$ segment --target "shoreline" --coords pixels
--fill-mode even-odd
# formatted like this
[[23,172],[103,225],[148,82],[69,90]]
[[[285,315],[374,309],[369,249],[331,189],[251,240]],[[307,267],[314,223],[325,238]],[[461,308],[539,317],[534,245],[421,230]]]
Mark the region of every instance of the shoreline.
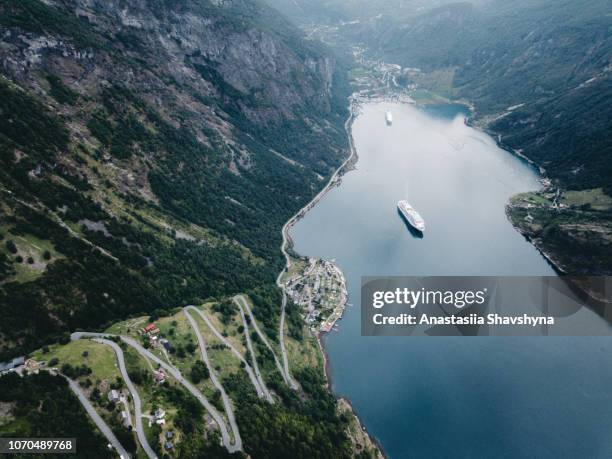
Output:
[[[304,217],[306,213],[310,210],[334,187],[340,184],[342,176],[354,169],[359,158],[355,147],[352,126],[354,121],[359,113],[359,107],[365,100],[389,99],[383,95],[369,93],[363,90],[354,92],[349,98],[349,116],[345,124],[345,130],[348,136],[350,153],[343,163],[338,167],[325,186],[317,195],[286,222],[282,229],[283,239],[281,249],[286,259],[286,265],[277,278],[277,284],[281,286],[280,282],[281,278],[288,270],[292,264],[291,251],[294,256],[301,257],[301,255],[293,251],[293,242],[289,234],[290,229]],[[324,341],[323,332],[319,332],[314,334],[321,352],[325,380],[327,388],[338,402],[346,404],[355,418],[359,427],[375,447],[382,457],[387,457],[381,444],[378,439],[370,434],[347,396],[333,391],[329,356]],[[547,188],[546,183],[547,179],[544,170],[531,160],[519,152],[504,145],[498,135],[485,127],[474,125],[470,117],[464,121],[466,125],[490,135],[496,142],[499,148],[523,161],[538,173],[542,187],[537,192]],[[550,256],[542,251],[540,247],[524,235],[507,214],[507,219],[514,229],[526,238],[552,267],[557,272],[563,272]],[[471,111],[473,116],[475,112],[469,101],[462,100],[455,102],[466,106]],[[411,102],[400,100],[396,96],[395,102]],[[421,105],[412,101],[416,106]],[[283,287],[283,294],[286,294]]]
[[[501,133],[489,129],[486,125],[482,126],[472,123],[466,119],[466,125],[490,135],[495,141],[499,148],[517,158],[529,166],[538,174],[541,187],[533,192],[538,193],[556,189],[551,185],[551,181],[546,175],[546,170],[541,166],[518,150],[512,148],[503,142]],[[517,195],[513,195],[506,204],[505,211],[507,219],[515,230],[530,244],[537,250],[555,272],[559,276],[568,274],[568,269],[560,262],[556,260],[554,255],[547,252],[539,241],[535,240],[517,224],[516,225],[510,211],[513,207],[512,200]]]
[[283,241],[281,245],[281,251],[286,259],[286,265],[279,275],[277,279],[281,277],[291,265],[290,257],[287,250],[292,248],[292,241],[288,231],[333,188],[339,184],[343,175],[352,170],[354,165],[357,161],[358,157],[354,144],[352,133],[352,124],[356,116],[355,108],[358,106],[351,95],[349,98],[349,116],[345,124],[345,130],[348,136],[350,154],[335,171],[330,178],[325,186],[304,206],[286,222],[282,229]]
[[[321,191],[286,222],[282,229],[283,241],[281,245],[281,251],[285,257],[286,261],[285,267],[279,274],[277,278],[277,285],[282,289],[284,297],[286,294],[284,284],[280,281],[283,274],[287,272],[291,265],[291,256],[288,252],[289,250],[293,251],[293,242],[289,234],[289,230],[304,217],[307,212],[311,209],[334,187],[340,184],[342,175],[353,170],[358,158],[352,133],[352,126],[357,114],[357,109],[359,105],[357,101],[358,96],[358,92],[352,94],[348,97],[349,103],[349,116],[346,121],[344,127],[346,133],[348,137],[350,154],[341,164],[332,175],[327,183]],[[321,340],[321,333],[315,333],[318,345],[321,350],[323,359],[324,374],[328,388],[331,392],[331,378],[329,374],[329,361],[327,353]]]
[[[466,105],[470,108],[472,116],[465,119],[465,124],[470,127],[485,133],[492,137],[499,148],[517,158],[529,166],[538,174],[541,187],[533,192],[539,193],[555,189],[550,179],[546,174],[546,170],[540,165],[520,151],[511,147],[503,142],[502,134],[501,133],[489,128],[489,124],[485,121],[483,125],[478,123],[484,119],[478,117],[474,106],[469,100],[465,100]],[[569,270],[560,262],[556,260],[554,255],[546,251],[540,242],[535,240],[517,224],[515,224],[510,211],[513,207],[512,200],[517,195],[513,195],[505,206],[505,213],[507,219],[515,230],[531,245],[536,249],[558,276],[567,275]],[[476,120],[473,123],[472,119]]]
[[[343,175],[353,170],[358,160],[358,155],[355,147],[352,129],[353,123],[357,116],[360,103],[358,91],[349,95],[349,116],[345,123],[344,128],[348,138],[350,154],[334,172],[327,183],[321,191],[286,222],[282,229],[283,240],[281,246],[281,250],[286,260],[285,266],[278,276],[276,282],[283,293],[283,309],[281,313],[284,317],[284,307],[287,294],[281,279],[284,273],[288,272],[292,262],[289,250],[293,251],[293,243],[288,231],[333,188],[341,183],[341,179]],[[323,361],[323,371],[327,389],[336,400],[339,410],[344,404],[354,417],[357,426],[369,441],[369,446],[375,449],[375,453],[378,458],[386,458],[383,447],[377,438],[369,433],[362,420],[355,410],[351,402],[345,395],[337,394],[333,391],[329,362],[329,357],[322,338],[323,332],[314,333]]]

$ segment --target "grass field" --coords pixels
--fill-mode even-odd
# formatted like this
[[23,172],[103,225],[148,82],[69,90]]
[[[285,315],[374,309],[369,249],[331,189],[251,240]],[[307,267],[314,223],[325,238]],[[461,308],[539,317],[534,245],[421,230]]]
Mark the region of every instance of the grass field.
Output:
[[290,368],[292,372],[306,367],[317,368],[323,371],[323,364],[322,355],[319,350],[317,341],[308,327],[304,325],[304,336],[303,341],[299,342],[290,338],[286,335],[285,342],[288,355]]
[[546,198],[539,193],[531,192],[527,192],[525,193],[521,193],[516,195],[511,198],[511,203],[519,203],[523,201],[536,205],[550,205],[551,201]]
[[49,352],[44,354],[42,350],[35,351],[31,357],[38,361],[48,361],[53,358],[57,358],[60,362],[55,366],[60,367],[64,364],[69,364],[73,366],[79,366],[84,364],[92,368],[94,379],[114,381],[120,374],[117,366],[116,357],[112,349],[106,345],[100,344],[90,340],[76,340],[64,345],[55,345],[49,346]]
[[[62,258],[62,255],[58,252],[50,241],[41,239],[29,234],[21,235],[14,235],[10,233],[8,227],[0,228],[0,233],[4,235],[4,239],[0,244],[0,251],[6,254],[13,262],[12,266],[15,270],[15,274],[7,279],[7,281],[24,282],[29,282],[35,280],[43,274],[48,264],[58,259]],[[7,249],[6,242],[11,240],[17,248],[17,253],[13,254]],[[50,253],[50,259],[46,260],[44,256],[45,252]],[[16,260],[17,256],[21,256],[23,260],[21,263]]]
[[588,205],[593,210],[606,211],[612,209],[612,197],[605,194],[601,188],[577,191],[568,191],[564,192],[562,197],[561,202],[569,206],[579,206]]
[[[221,370],[218,373],[221,379],[239,371],[241,371],[240,362],[236,356],[227,348],[223,348],[215,349],[215,347],[219,347],[223,344],[213,333],[203,320],[196,314],[192,314],[193,317],[198,325],[201,333],[207,345],[207,352],[212,366]],[[238,352],[243,352],[243,347],[237,347]]]

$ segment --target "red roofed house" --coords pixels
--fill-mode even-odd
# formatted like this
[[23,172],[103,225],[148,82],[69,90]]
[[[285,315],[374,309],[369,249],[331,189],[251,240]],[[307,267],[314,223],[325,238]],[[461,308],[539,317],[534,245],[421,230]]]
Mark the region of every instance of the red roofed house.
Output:
[[157,327],[154,323],[151,323],[148,325],[142,330],[145,335],[153,336],[159,333],[159,329]]

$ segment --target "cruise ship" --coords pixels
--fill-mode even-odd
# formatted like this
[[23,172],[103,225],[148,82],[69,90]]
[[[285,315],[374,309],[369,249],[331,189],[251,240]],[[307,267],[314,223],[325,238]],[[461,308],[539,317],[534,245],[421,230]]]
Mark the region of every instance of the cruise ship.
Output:
[[424,232],[425,228],[425,223],[423,219],[417,211],[405,200],[402,200],[397,203],[398,209],[401,214],[412,227],[421,232]]
[[393,117],[391,112],[389,111],[387,111],[385,117],[387,125],[391,125],[393,121]]

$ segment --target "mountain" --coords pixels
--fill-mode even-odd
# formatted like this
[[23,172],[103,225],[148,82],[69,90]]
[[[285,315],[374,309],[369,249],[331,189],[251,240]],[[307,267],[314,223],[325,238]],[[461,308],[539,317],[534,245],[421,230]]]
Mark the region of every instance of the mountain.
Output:
[[317,192],[348,151],[343,125],[346,115],[344,71],[324,47],[304,40],[299,32],[272,9],[256,1],[160,0],[109,1],[87,0],[8,0],[0,4],[0,357],[27,351],[78,328],[99,328],[119,318],[248,290],[261,285],[273,283],[284,262],[279,251],[282,224]]
[[[380,33],[373,53],[380,52],[389,60],[407,66],[419,67],[427,71],[442,68],[450,68],[454,72],[452,84],[454,95],[472,100],[481,116],[497,115],[488,125],[492,130],[503,134],[504,142],[513,148],[520,149],[545,169],[550,177],[569,187],[581,188],[607,186],[612,172],[609,157],[612,141],[609,135],[610,117],[600,116],[609,110],[607,102],[612,94],[612,35],[609,30],[612,23],[608,2],[592,2],[586,7],[574,1],[557,2],[539,1],[535,2],[517,2],[505,6],[496,2],[480,7],[467,3],[451,4],[428,12]],[[509,115],[505,110],[515,107]]]
[[[533,161],[552,182],[552,188],[536,195],[528,194],[513,200],[508,210],[514,224],[564,272],[584,274],[612,274],[612,207],[609,203],[612,192],[612,110],[609,102],[612,97],[612,18],[608,2],[590,2],[586,5],[573,1],[556,2],[540,1],[536,2],[520,2],[504,6],[496,2],[479,8],[466,4],[450,5],[420,17],[409,27],[402,27],[403,35],[392,40],[380,39],[379,49],[390,50],[389,59],[404,57],[399,63],[431,70],[445,69],[452,74],[450,96],[473,101],[476,111],[475,124],[499,136],[503,145]],[[450,31],[457,39],[451,40],[441,31]]]
[[360,2],[330,1],[322,3],[330,6],[332,14],[341,7],[341,19],[329,27],[347,43],[364,45],[367,56],[413,69],[402,78],[405,85],[416,84],[451,99],[469,101],[475,110],[471,122],[497,136],[505,147],[520,154],[537,165],[551,182],[551,187],[536,196],[526,195],[514,200],[508,210],[514,224],[565,272],[588,274],[612,274],[612,206],[608,205],[612,190],[612,12],[609,1],[601,0],[588,2],[542,0],[447,2],[426,3],[410,0],[372,3],[371,7],[359,8]]

